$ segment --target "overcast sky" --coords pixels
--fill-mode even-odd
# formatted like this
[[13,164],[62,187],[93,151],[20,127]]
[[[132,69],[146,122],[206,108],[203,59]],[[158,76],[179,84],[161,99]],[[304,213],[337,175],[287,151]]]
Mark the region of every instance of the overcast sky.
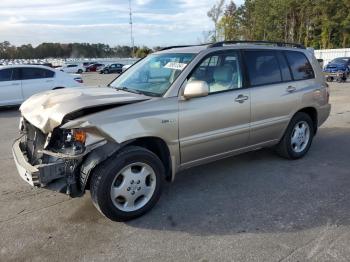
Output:
[[[35,45],[44,42],[60,42],[64,43],[73,42],[107,43],[113,46],[120,44],[130,44],[129,9],[128,0],[0,0],[0,42],[7,40],[16,45],[27,43]],[[135,45],[146,45],[151,47],[169,45],[198,43],[199,39],[203,38],[203,32],[212,29],[213,25],[206,13],[217,0],[132,0]],[[243,0],[235,0],[236,5],[242,4]]]

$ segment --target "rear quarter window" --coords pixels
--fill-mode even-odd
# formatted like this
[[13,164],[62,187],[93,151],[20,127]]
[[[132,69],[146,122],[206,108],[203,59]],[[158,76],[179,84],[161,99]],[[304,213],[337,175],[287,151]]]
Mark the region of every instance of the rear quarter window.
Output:
[[291,69],[292,75],[294,80],[304,80],[316,78],[312,67],[309,61],[305,55],[305,54],[295,51],[285,51],[285,54],[288,62]]

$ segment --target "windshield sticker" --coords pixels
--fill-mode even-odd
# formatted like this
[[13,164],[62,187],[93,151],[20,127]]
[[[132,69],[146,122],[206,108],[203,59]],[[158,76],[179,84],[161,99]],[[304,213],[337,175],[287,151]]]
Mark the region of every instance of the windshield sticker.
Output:
[[184,63],[173,62],[169,62],[163,67],[165,68],[177,70],[182,70],[188,65]]

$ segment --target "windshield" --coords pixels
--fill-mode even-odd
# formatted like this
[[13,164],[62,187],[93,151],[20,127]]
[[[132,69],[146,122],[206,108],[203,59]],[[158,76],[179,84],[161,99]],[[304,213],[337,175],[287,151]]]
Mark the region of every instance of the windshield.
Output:
[[332,59],[331,63],[340,64],[346,64],[347,63],[349,59],[347,58],[337,58],[333,60]]
[[169,88],[174,81],[175,81],[182,71],[193,58],[195,54],[168,53],[166,54],[152,54],[142,60],[130,68],[110,84],[110,86],[119,89],[132,92],[141,93],[152,96],[162,96]]

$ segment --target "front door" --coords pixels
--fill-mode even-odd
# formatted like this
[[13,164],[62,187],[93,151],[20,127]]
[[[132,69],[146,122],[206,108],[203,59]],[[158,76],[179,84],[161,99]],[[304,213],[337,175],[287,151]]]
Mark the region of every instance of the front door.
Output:
[[212,54],[205,58],[195,70],[190,75],[186,81],[198,80],[207,82],[210,92],[208,96],[181,101],[179,105],[179,134],[181,154],[181,164],[189,164],[204,161],[211,158],[218,158],[235,150],[247,146],[249,136],[250,114],[250,93],[249,89],[244,89],[242,83],[239,54],[237,51],[225,51]]

